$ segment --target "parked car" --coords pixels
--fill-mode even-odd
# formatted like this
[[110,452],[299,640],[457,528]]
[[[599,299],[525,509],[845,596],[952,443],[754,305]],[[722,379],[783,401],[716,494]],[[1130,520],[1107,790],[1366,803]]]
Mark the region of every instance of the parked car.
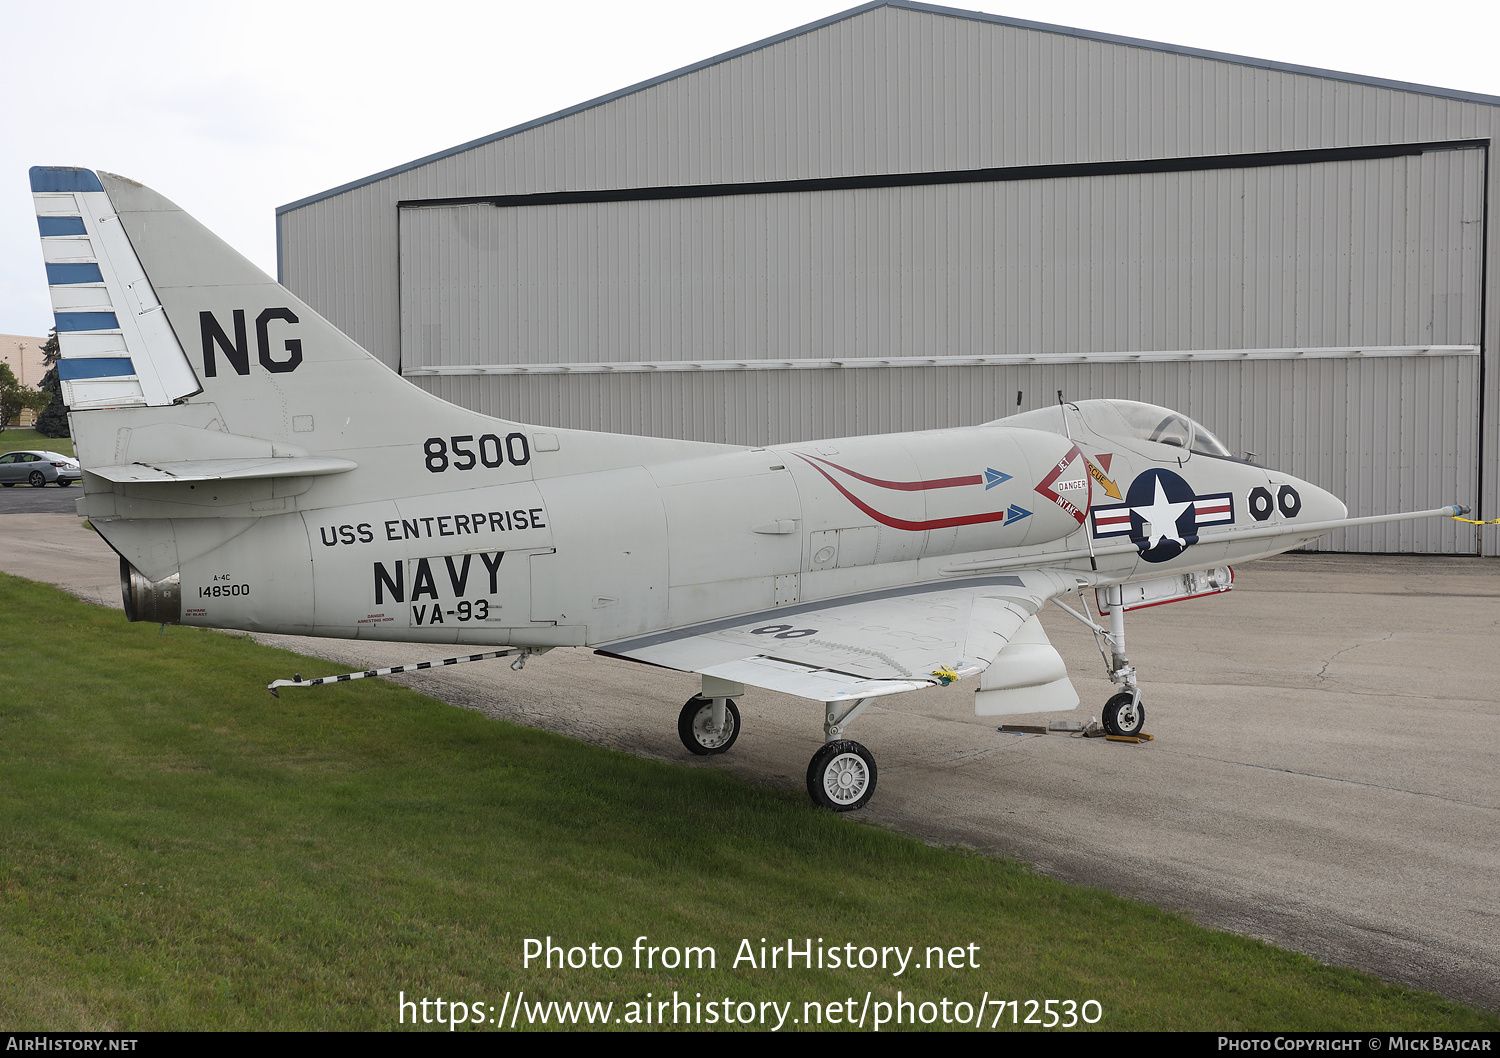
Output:
[[0,486],[9,488],[23,481],[38,489],[54,481],[60,487],[66,487],[81,479],[82,474],[77,461],[59,453],[47,451],[16,451],[0,455]]

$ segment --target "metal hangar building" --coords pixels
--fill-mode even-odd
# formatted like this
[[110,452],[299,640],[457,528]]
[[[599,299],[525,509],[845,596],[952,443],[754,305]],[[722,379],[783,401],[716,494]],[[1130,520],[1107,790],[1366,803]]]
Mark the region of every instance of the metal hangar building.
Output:
[[[1494,363],[1500,314],[1485,311],[1495,283],[1490,144],[1500,130],[1500,97],[1389,81],[895,0],[860,7],[472,142],[283,206],[277,212],[280,280],[411,382],[460,405],[523,422],[751,444],[980,423],[1051,402],[1113,395],[1167,405],[1199,418],[1234,450],[1333,490],[1357,515],[1477,502],[1480,518],[1500,514],[1500,372]],[[1445,519],[1339,531],[1319,544],[1330,550],[1497,555],[1500,534]]]

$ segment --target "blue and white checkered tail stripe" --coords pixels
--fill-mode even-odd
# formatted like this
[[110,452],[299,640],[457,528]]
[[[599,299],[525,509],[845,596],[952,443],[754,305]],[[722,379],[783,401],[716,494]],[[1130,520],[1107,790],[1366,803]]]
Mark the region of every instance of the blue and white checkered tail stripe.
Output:
[[65,401],[73,412],[106,407],[163,406],[202,390],[96,174],[90,170],[64,167],[33,167],[29,173],[62,359],[58,366]]

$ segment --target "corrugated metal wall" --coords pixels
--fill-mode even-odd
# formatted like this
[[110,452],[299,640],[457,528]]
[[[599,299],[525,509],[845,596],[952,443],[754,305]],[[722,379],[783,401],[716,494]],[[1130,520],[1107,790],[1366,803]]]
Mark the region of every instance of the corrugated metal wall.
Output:
[[[921,354],[1295,346],[1456,342],[1497,348],[1493,333],[1477,335],[1484,202],[1496,179],[1479,152],[1321,166],[852,193],[825,207],[795,197],[538,209],[397,210],[399,200],[1173,157],[1494,137],[1500,106],[1041,30],[959,13],[881,6],[281,213],[284,281],[392,366],[431,363],[613,359],[711,359],[732,344],[778,356],[863,356],[878,348]],[[860,433],[905,428],[916,401],[924,426],[975,421],[949,380],[963,371],[942,369],[920,384],[906,372],[860,371],[836,384],[804,371],[733,387],[722,379],[422,380],[451,399],[491,411],[520,391],[537,412],[508,415],[607,427],[623,407],[650,432],[714,437],[712,417],[743,406],[774,435],[792,421],[819,435],[844,411],[815,401],[845,392],[862,403]],[[1474,414],[1455,425],[1432,408],[1417,416],[1413,393],[1446,391],[1448,372],[1423,359],[1377,385],[1379,369],[1354,365],[1351,386],[1373,386],[1343,442],[1352,452],[1374,446],[1392,466],[1410,458],[1400,429],[1452,431],[1483,460],[1485,511],[1496,514],[1500,436],[1494,412],[1478,449],[1478,377],[1458,382]],[[478,289],[500,289],[507,274],[523,284],[494,305],[458,307],[421,290],[464,262],[493,270]],[[765,269],[719,269],[685,282],[662,271],[670,261],[717,252]],[[871,256],[857,273],[837,272],[839,239],[858,241]],[[1381,510],[1398,505],[1406,485],[1367,470]],[[1341,477],[1324,483],[1354,499],[1367,485],[1347,459]],[[1500,410],[1500,370],[1485,373],[1486,407]],[[942,277],[904,258],[955,263]],[[1344,392],[1310,390],[1292,398],[1335,401]],[[1245,398],[1257,407],[1284,397],[1258,390]],[[1448,452],[1411,479],[1439,474]],[[1259,367],[1269,383],[1305,384]],[[423,248],[420,265],[405,251],[408,238]],[[573,418],[586,403],[599,409],[594,420]],[[535,405],[554,386],[561,405]],[[1162,223],[1131,220],[1138,209]]]
[[506,207],[478,204],[401,210],[402,368],[461,364],[1074,353],[1143,350],[1478,344],[1479,338],[1484,151],[1469,148],[1387,159],[1227,170],[614,203]]

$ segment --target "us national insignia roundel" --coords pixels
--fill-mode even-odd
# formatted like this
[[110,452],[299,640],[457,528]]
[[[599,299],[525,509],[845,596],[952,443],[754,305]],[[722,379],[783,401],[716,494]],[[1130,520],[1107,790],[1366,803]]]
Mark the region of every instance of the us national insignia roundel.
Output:
[[1095,538],[1127,535],[1138,545],[1142,558],[1151,562],[1169,561],[1197,542],[1199,527],[1234,523],[1233,500],[1229,494],[1199,497],[1182,477],[1168,470],[1151,469],[1132,480],[1123,504],[1093,509]]
[[1132,482],[1126,497],[1131,519],[1131,539],[1137,542],[1143,558],[1152,562],[1163,562],[1175,558],[1198,540],[1193,504],[1196,497],[1190,485],[1179,476],[1167,470],[1153,469],[1140,475]]

